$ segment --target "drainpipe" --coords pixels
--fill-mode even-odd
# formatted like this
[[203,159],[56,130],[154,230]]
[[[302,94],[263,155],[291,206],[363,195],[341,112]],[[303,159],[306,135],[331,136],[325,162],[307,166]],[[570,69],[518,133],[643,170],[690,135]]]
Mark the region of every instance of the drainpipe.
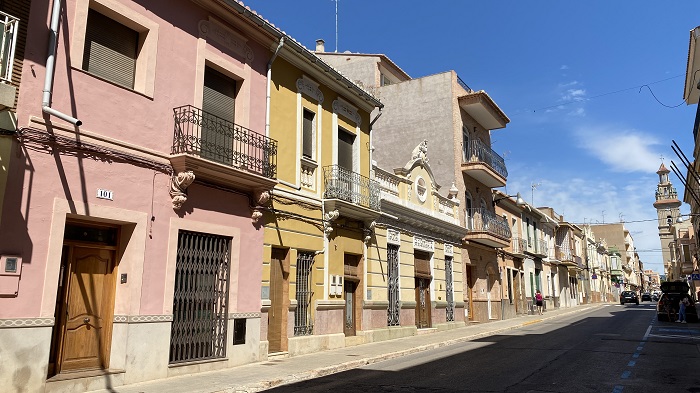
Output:
[[58,28],[61,4],[60,0],[54,0],[50,24],[50,35],[48,53],[46,64],[46,72],[42,100],[42,110],[43,112],[57,117],[78,126],[82,125],[82,121],[54,109],[50,107],[51,99],[51,91],[55,66],[55,60],[58,38]]
[[270,107],[271,75],[271,71],[272,65],[284,43],[284,37],[280,37],[279,43],[268,64],[267,69],[267,84],[266,89],[267,93],[266,100],[266,112],[265,135],[267,137],[269,137],[270,117]]

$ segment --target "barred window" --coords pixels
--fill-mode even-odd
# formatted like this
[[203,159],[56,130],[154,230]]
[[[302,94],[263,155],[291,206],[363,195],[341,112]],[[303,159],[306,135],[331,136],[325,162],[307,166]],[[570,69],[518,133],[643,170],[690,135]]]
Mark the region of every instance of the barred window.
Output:
[[295,316],[294,335],[296,336],[313,334],[313,324],[311,316],[311,311],[310,307],[313,294],[311,287],[311,272],[314,256],[313,252],[299,252],[297,256],[296,277],[296,293],[297,307],[295,311]]

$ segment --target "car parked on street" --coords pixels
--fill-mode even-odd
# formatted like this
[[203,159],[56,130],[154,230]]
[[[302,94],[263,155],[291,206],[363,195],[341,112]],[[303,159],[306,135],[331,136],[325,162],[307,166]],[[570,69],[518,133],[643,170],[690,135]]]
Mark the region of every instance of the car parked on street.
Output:
[[652,301],[652,295],[648,292],[646,292],[641,295],[641,301]]
[[668,321],[672,322],[678,320],[679,303],[683,297],[687,297],[691,304],[686,307],[686,320],[689,322],[698,322],[698,315],[695,303],[689,293],[689,285],[685,282],[679,280],[674,282],[665,282],[661,284],[661,289],[662,293],[657,304],[657,319],[660,321]]
[[620,296],[620,304],[631,303],[639,304],[639,299],[637,293],[633,291],[623,291]]

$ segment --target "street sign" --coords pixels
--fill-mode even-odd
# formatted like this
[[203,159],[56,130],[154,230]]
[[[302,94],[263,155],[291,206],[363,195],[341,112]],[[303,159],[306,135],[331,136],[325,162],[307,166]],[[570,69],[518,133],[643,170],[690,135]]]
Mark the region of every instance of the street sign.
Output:
[[691,274],[691,280],[696,280],[700,281],[700,273],[695,273]]

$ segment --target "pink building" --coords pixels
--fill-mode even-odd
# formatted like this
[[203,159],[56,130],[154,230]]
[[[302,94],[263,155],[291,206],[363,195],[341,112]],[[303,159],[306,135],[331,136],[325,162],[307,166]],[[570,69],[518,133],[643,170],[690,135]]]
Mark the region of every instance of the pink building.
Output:
[[[13,83],[17,86],[16,131],[0,137],[1,161],[8,169],[0,174],[0,345],[4,366],[0,368],[0,384],[4,391],[82,391],[228,367],[260,360],[260,325],[263,234],[257,209],[275,183],[277,143],[266,137],[266,72],[275,51],[254,38],[266,33],[247,18],[242,5],[228,1],[34,0],[21,21],[18,38]],[[4,1],[5,7],[20,9],[25,0]]]

